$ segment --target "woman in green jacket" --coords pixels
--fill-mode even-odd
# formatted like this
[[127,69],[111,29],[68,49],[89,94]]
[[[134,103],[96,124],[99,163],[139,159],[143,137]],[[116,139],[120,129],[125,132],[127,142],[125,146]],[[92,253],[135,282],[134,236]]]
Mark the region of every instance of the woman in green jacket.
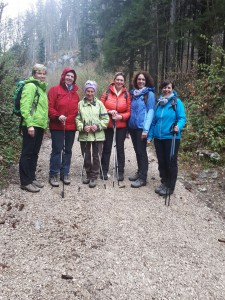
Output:
[[43,139],[44,131],[47,127],[48,117],[48,102],[46,92],[47,87],[46,78],[46,67],[41,64],[34,64],[32,71],[32,76],[27,80],[22,92],[20,104],[20,109],[23,120],[22,125],[22,134],[23,138],[22,149],[19,165],[20,180],[21,184],[21,188],[27,191],[32,192],[39,192],[44,185],[36,179],[36,171],[38,156]]
[[[96,82],[90,80],[85,83],[84,87],[85,97],[79,102],[78,109],[78,114],[76,120],[77,129],[79,132],[79,138],[81,149],[82,154],[84,158],[84,167],[86,171],[87,178],[83,180],[83,184],[89,184],[90,189],[96,187],[96,180],[100,172],[100,164],[102,152],[103,144],[105,137],[104,129],[106,129],[109,121],[109,117],[105,107],[100,100],[95,97],[95,95],[97,88]],[[92,155],[91,152],[91,146],[92,148]]]

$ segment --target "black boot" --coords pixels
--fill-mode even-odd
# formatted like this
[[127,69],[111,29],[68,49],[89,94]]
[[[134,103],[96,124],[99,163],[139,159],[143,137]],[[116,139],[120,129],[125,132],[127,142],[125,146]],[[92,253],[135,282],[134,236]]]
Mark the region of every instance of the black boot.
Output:
[[124,179],[124,174],[123,173],[119,173],[118,176],[118,181],[123,181]]

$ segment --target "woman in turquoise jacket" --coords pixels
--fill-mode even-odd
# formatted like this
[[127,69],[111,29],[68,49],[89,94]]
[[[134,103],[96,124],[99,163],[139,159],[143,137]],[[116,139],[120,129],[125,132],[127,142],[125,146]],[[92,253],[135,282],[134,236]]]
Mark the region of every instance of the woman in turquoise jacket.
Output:
[[27,80],[22,92],[20,104],[20,109],[23,120],[22,125],[22,134],[23,138],[22,149],[19,165],[20,180],[21,184],[21,188],[29,192],[39,192],[43,185],[41,182],[37,181],[35,173],[36,171],[38,156],[42,142],[43,138],[44,131],[47,127],[48,117],[48,102],[46,93],[47,85],[45,81],[46,77],[46,67],[41,64],[35,64],[32,70],[32,76]]
[[[174,191],[176,183],[177,178],[178,168],[177,159],[181,136],[181,132],[186,122],[185,108],[181,100],[177,98],[177,94],[174,90],[175,86],[173,82],[169,81],[164,81],[161,87],[162,89],[162,93],[156,104],[154,118],[147,139],[149,144],[154,138],[154,143],[156,151],[158,162],[158,167],[159,173],[161,180],[161,185],[154,190],[161,196],[171,195]],[[175,141],[174,154],[171,158],[171,149],[172,139],[175,134]]]

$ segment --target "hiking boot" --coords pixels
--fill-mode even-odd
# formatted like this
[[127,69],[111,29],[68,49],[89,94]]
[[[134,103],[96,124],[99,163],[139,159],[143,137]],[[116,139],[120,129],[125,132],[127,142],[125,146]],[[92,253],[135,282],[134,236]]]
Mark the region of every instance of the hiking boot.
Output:
[[131,187],[136,188],[140,188],[138,187],[145,186],[146,185],[146,181],[142,179],[138,178],[137,180],[131,183]]
[[119,173],[118,176],[118,181],[124,181],[124,174],[123,173]]
[[95,179],[91,179],[89,183],[89,187],[92,188],[94,188],[96,185],[96,180]]
[[128,180],[131,181],[136,181],[139,177],[141,175],[137,172],[136,171],[135,175],[131,176],[128,177]]
[[35,193],[40,191],[40,190],[37,186],[30,184],[26,185],[21,185],[21,189],[25,190],[29,192]]
[[168,196],[172,194],[173,194],[174,190],[170,189],[172,188],[167,188],[165,185],[164,188],[159,191],[159,195],[162,196]]
[[69,175],[65,175],[64,178],[62,175],[60,178],[61,181],[64,182],[65,185],[69,185],[71,181],[70,182],[70,178]]
[[58,187],[59,185],[58,179],[58,175],[56,173],[55,175],[51,175],[49,179],[49,183],[54,187]]
[[162,189],[164,189],[165,185],[162,183],[157,187],[155,189],[155,193],[159,194]]
[[35,179],[32,183],[32,185],[33,185],[39,188],[43,188],[44,186],[44,184],[43,183],[36,180]]
[[102,174],[100,174],[100,178],[103,180],[108,180],[109,176],[108,174],[104,174],[104,172],[102,176]]
[[84,183],[82,184],[89,184],[90,182],[90,178],[86,178],[85,179],[84,178],[82,182]]

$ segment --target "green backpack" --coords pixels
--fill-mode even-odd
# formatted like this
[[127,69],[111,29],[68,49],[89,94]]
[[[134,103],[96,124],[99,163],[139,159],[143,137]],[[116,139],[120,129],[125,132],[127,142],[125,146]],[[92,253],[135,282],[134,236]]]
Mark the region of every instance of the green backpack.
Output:
[[[20,102],[23,89],[25,85],[26,84],[31,82],[29,80],[21,80],[16,83],[16,87],[14,91],[13,98],[13,110],[12,114],[14,114],[22,119],[22,117],[20,109]],[[36,86],[36,90],[35,95],[30,113],[32,116],[37,106],[39,101],[40,93],[39,95],[37,84]],[[35,83],[32,82],[34,85]],[[37,97],[37,101],[36,99]]]
[[[14,91],[13,98],[13,110],[12,115],[14,114],[19,117],[20,117],[19,134],[22,135],[22,128],[23,116],[21,115],[20,106],[21,97],[23,89],[25,85],[25,84],[30,83],[30,80],[21,80],[16,83],[16,87]],[[38,88],[36,84],[32,82],[36,86],[36,90],[32,106],[30,113],[31,115],[32,116],[34,112],[37,107],[39,101],[40,95],[38,91]],[[37,101],[36,99],[37,97]]]

